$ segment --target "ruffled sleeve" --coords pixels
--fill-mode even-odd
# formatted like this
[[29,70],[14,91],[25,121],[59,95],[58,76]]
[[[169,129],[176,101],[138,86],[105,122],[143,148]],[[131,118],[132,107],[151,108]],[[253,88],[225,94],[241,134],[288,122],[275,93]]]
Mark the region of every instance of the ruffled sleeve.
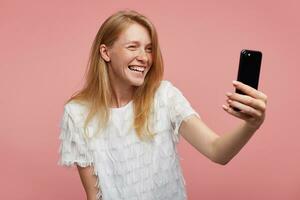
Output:
[[170,82],[168,81],[167,88],[166,86],[167,102],[168,108],[171,122],[174,131],[175,141],[178,142],[180,137],[179,133],[179,129],[182,121],[185,120],[194,115],[200,118],[200,116],[193,108],[190,103],[184,96],[181,91],[177,88]]
[[61,120],[60,127],[60,137],[59,135],[60,143],[59,151],[60,157],[58,163],[58,165],[70,167],[68,166],[74,166],[74,164],[76,164],[82,167],[90,166],[93,162],[93,158],[88,148],[87,143],[84,139],[83,134],[83,128],[77,127],[73,116],[71,115],[68,107],[68,103],[64,108],[64,112]]

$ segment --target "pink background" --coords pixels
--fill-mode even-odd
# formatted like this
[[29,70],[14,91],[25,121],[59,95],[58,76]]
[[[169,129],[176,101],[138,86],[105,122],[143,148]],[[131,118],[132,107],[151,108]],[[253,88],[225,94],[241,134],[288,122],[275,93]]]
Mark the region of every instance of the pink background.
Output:
[[149,17],[157,27],[165,63],[165,79],[172,81],[184,94],[199,113],[208,126],[221,135],[231,130],[239,124],[239,120],[223,111],[221,105],[225,103],[225,92],[234,90],[230,81],[236,78],[240,50],[244,48],[261,50],[264,54],[259,89],[268,95],[267,117],[264,124],[234,159],[226,166],[217,165],[199,153],[182,138],[179,148],[183,170],[186,180],[189,199],[239,199],[248,200],[252,199],[293,200],[300,199],[300,157],[299,114],[300,108],[299,71],[299,29],[300,25],[299,2],[290,0],[280,1],[263,1],[259,0],[243,1],[238,0],[220,1],[184,1],[180,2],[140,1],[15,1],[1,0],[0,5],[0,85],[1,93],[0,104],[1,160],[0,199],[43,199],[47,200],[84,199],[85,195],[76,168],[67,169],[57,166],[59,141],[59,125],[64,102],[74,91],[82,86],[84,73],[89,51],[96,32],[104,19],[117,10],[126,8],[135,9]]

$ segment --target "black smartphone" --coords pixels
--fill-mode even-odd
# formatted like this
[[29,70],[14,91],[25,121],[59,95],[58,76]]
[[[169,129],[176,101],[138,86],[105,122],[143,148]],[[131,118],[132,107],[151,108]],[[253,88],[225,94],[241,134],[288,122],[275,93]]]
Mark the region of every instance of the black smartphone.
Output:
[[[261,65],[262,58],[262,54],[260,51],[243,49],[240,53],[240,57],[239,64],[237,80],[256,89],[258,89],[259,78]],[[244,94],[243,92],[237,89],[236,90],[235,92],[240,94]],[[236,111],[240,111],[240,110],[236,108],[232,108]]]

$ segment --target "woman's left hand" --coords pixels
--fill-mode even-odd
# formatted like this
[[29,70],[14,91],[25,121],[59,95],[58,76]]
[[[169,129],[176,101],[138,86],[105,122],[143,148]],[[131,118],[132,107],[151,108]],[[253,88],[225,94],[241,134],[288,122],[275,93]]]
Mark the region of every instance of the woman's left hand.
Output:
[[[245,95],[236,93],[226,93],[227,98],[228,97],[227,101],[230,107],[223,105],[223,109],[230,114],[241,119],[245,120],[247,126],[248,126],[254,129],[258,129],[263,122],[265,118],[265,113],[267,101],[267,96],[263,93],[241,82],[237,81],[233,81],[233,84],[236,88],[245,93]],[[234,111],[232,107],[238,108],[240,112]]]

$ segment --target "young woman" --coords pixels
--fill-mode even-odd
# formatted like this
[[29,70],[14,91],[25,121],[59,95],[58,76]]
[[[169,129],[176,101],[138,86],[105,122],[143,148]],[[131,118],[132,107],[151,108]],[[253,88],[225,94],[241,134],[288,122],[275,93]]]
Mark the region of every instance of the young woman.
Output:
[[[64,107],[64,111],[61,123],[60,165],[69,166],[76,165],[88,200],[97,199],[111,200],[130,199],[158,200],[163,199],[182,200],[187,198],[184,179],[179,162],[176,146],[181,135],[201,153],[214,162],[224,165],[230,161],[240,150],[264,121],[267,98],[265,94],[239,82],[233,83],[235,87],[243,91],[246,95],[234,94],[227,94],[229,106],[223,105],[224,110],[235,117],[242,119],[241,124],[230,133],[219,136],[207,126],[180,91],[169,81],[163,79],[163,62],[156,31],[152,23],[144,16],[134,11],[125,10],[115,13],[104,22],[98,31],[91,50],[85,86],[68,100]],[[239,108],[241,112],[235,112],[232,107]]]

